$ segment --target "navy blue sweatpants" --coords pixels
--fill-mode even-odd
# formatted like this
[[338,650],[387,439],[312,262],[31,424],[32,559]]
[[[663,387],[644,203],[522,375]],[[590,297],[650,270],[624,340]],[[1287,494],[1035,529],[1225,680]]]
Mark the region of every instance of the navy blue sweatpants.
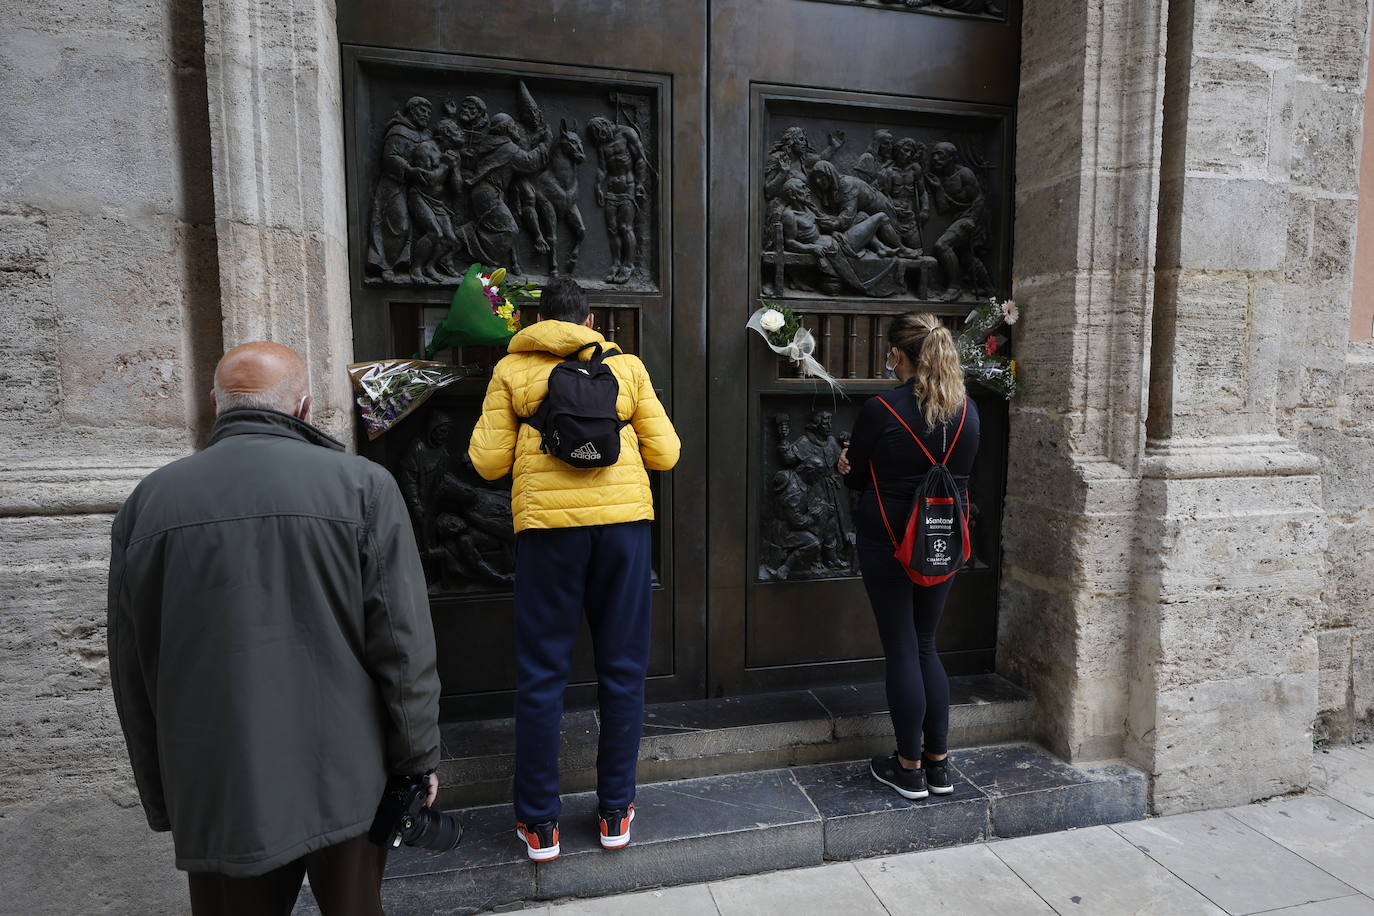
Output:
[[560,811],[558,757],[563,696],[584,611],[590,627],[599,686],[600,728],[597,793],[603,810],[623,808],[634,800],[636,768],[644,714],[644,690],[651,631],[651,533],[648,521],[585,527],[525,530],[517,535],[515,601],[517,678],[514,804],[517,821],[529,824],[557,818]]

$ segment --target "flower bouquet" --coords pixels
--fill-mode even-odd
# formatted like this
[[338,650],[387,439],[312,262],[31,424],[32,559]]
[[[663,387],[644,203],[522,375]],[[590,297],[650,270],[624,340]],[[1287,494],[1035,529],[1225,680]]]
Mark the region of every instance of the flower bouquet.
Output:
[[1018,379],[1016,361],[1001,354],[1008,341],[1007,335],[998,333],[1001,329],[1015,324],[1019,318],[1020,306],[1013,300],[998,301],[994,298],[970,311],[956,339],[956,345],[966,376],[1009,399],[1021,390],[1022,384]]
[[461,378],[475,373],[473,368],[429,361],[388,359],[351,364],[347,368],[369,440],[373,440],[397,424],[416,409],[435,392]]
[[436,328],[424,354],[428,359],[445,347],[471,345],[504,346],[521,327],[519,310],[523,304],[537,300],[541,291],[532,285],[512,279],[503,267],[484,273],[482,265],[473,263],[455,291],[448,312]]
[[814,357],[816,342],[811,332],[802,326],[795,313],[785,305],[775,305],[760,299],[761,307],[753,313],[745,326],[759,334],[775,354],[785,357],[794,365],[798,366],[803,375],[822,379],[836,391],[842,392],[841,386]]

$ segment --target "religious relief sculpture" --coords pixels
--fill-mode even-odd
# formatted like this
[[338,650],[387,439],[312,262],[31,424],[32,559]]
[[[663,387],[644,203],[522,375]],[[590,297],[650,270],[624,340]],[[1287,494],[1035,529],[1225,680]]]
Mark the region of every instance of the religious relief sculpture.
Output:
[[513,585],[515,538],[509,492],[468,481],[477,477],[463,454],[464,474],[454,473],[448,444],[453,424],[448,415],[436,409],[429,414],[422,434],[416,437],[402,456],[397,473],[402,493],[410,513],[415,536],[431,594],[460,592],[493,587],[508,589]]
[[647,202],[647,162],[637,131],[632,127],[613,124],[605,117],[594,117],[587,124],[589,136],[598,154],[598,166],[596,182],[596,202],[604,211],[607,236],[610,241],[612,264],[605,278],[607,283],[622,284],[630,279],[636,262],[637,242],[635,228],[639,212]]
[[[845,145],[844,131],[831,131],[824,149],[816,149],[801,126],[787,127],[771,148],[764,164],[764,280],[767,294],[784,295],[787,289],[815,292],[825,296],[910,297],[951,301],[986,296],[992,285],[983,258],[988,245],[986,200],[979,178],[950,141],[936,142],[932,151],[912,137],[896,138],[892,129],[876,128],[866,149],[846,168],[837,154]],[[927,230],[933,214],[938,215],[935,233]],[[945,281],[932,292],[933,281]]]
[[957,149],[951,142],[936,143],[931,159],[932,174],[927,175],[937,211],[950,215],[950,224],[934,245],[935,254],[944,270],[947,286],[943,299],[953,302],[965,290],[982,299],[992,293],[992,284],[979,253],[986,249],[986,210],[983,191],[973,170],[959,163]]
[[812,413],[804,434],[791,440],[791,417],[785,413],[774,416],[774,450],[772,458],[765,458],[765,467],[776,467],[769,478],[769,492],[765,505],[761,563],[758,573],[760,579],[773,580],[831,578],[855,575],[854,538],[846,523],[841,500],[842,482],[835,467],[841,450],[840,440],[832,435],[832,413],[820,409]]
[[651,283],[644,252],[650,231],[650,180],[653,170],[639,122],[651,105],[650,98],[616,90],[603,101],[560,99],[560,106],[613,112],[613,118],[597,114],[586,121],[587,139],[596,152],[596,184],[584,192],[578,176],[588,155],[576,118],[561,117],[555,134],[529,87],[522,81],[517,85],[512,113],[493,111],[478,94],[442,102],[437,122],[434,102],[423,96],[410,97],[384,126],[367,224],[364,282],[371,284],[455,285],[473,262],[506,267],[514,276],[577,274],[587,235],[582,209],[593,204],[603,210],[606,236],[591,251],[598,282],[616,285]]
[[[562,273],[575,274],[580,247],[586,231],[578,200],[578,168],[585,159],[585,149],[575,121],[571,126],[565,121],[561,121],[559,137],[551,155],[549,169],[537,177],[536,199],[539,213],[538,225],[541,231],[536,235],[535,250],[548,255],[550,277]],[[565,224],[571,237],[568,251],[561,272],[558,257],[558,227]]]
[[966,14],[993,17],[1001,19],[1005,17],[1005,5],[997,0],[873,0],[878,4],[901,7],[911,10],[932,8]]

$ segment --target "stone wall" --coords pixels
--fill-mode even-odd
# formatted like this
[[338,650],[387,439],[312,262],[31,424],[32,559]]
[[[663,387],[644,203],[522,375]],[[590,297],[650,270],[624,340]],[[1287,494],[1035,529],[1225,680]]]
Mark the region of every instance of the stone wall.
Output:
[[[1374,494],[1369,483],[1374,474],[1374,349],[1363,327],[1359,344],[1348,341],[1354,282],[1362,123],[1366,114],[1365,3],[1346,0],[1322,0],[1303,4],[1294,90],[1294,121],[1285,274],[1291,304],[1287,336],[1301,345],[1282,349],[1279,360],[1279,417],[1281,430],[1321,460],[1323,506],[1328,518],[1329,534],[1322,602],[1314,620],[1319,662],[1317,740],[1342,741],[1374,735]],[[1374,206],[1371,189],[1365,189],[1366,206]]]
[[146,470],[189,452],[209,430],[208,375],[220,351],[220,319],[200,5],[194,0],[4,3],[0,7],[0,228],[0,585],[0,761],[1,911],[20,913],[116,913],[185,911],[184,883],[173,868],[169,835],[149,832],[139,807],[110,692],[105,649],[105,584],[111,514]]
[[1297,432],[1310,450],[1322,457],[1325,501],[1330,527],[1323,608],[1317,624],[1319,670],[1317,740],[1337,742],[1374,739],[1374,499],[1369,482],[1374,476],[1374,345],[1367,342],[1351,344],[1341,366],[1341,386],[1327,409],[1307,411],[1294,407],[1287,411],[1293,422],[1302,424]]
[[1124,755],[1151,773],[1154,810],[1164,812],[1237,803],[1305,786],[1316,712],[1333,735],[1349,734],[1368,710],[1369,672],[1357,670],[1371,619],[1367,491],[1369,357],[1346,346],[1367,12],[1363,2],[1280,0],[1242,6],[1212,0],[1134,1],[1111,5],[1027,0],[1018,134],[1016,294],[1031,303],[1017,343],[1031,389],[1013,407],[999,668],[1037,693],[1037,734],[1058,752],[1077,759]]

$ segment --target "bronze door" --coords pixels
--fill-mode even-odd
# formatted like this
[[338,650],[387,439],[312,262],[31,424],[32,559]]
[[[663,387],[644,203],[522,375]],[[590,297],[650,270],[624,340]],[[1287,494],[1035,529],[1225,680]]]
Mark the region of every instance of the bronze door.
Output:
[[[357,361],[414,354],[446,310],[457,278],[471,262],[512,267],[537,283],[557,268],[587,287],[601,330],[644,360],[684,440],[683,459],[672,474],[653,476],[657,503],[654,623],[649,698],[701,697],[705,689],[704,469],[705,387],[705,2],[490,3],[467,0],[341,0],[337,10],[342,49],[355,353]],[[430,581],[446,716],[508,713],[514,686],[509,481],[492,486],[477,478],[463,456],[497,350],[468,346],[437,354],[478,373],[444,390],[363,450],[392,469],[407,494]],[[567,702],[574,706],[595,702],[591,647],[582,639]],[[551,152],[546,163],[531,154],[543,141]]]
[[[655,628],[649,697],[664,700],[879,676],[878,645],[851,551],[848,501],[823,470],[863,398],[882,390],[883,329],[894,313],[925,307],[957,322],[982,295],[1008,293],[1019,14],[1017,0],[946,0],[917,8],[893,0],[576,0],[568,3],[340,0],[355,352],[359,360],[415,353],[447,306],[455,277],[471,260],[519,262],[525,276],[542,280],[555,264],[587,286],[602,329],[646,362],[685,443],[681,464],[657,477]],[[447,715],[497,714],[509,709],[513,682],[509,537],[501,537],[501,489],[479,481],[462,459],[496,351],[467,346],[441,356],[480,369],[477,376],[446,389],[364,451],[391,467],[413,500],[430,576]],[[976,568],[962,575],[947,612],[941,641],[951,670],[989,670],[992,662],[1006,432],[1005,403],[978,393],[984,441],[972,486],[979,513]],[[764,297],[794,307],[821,344],[817,355],[844,383],[847,399],[798,374],[743,325]],[[594,701],[591,655],[584,639],[568,703]],[[559,161],[525,168],[544,128]],[[833,250],[828,259],[797,247],[821,240]]]
[[[881,652],[853,552],[850,502],[832,469],[843,436],[864,399],[893,385],[882,380],[887,322],[898,312],[930,309],[955,326],[980,300],[1008,294],[1014,121],[1019,51],[1019,5],[986,0],[958,0],[915,8],[893,0],[713,0],[711,33],[710,256],[710,691],[724,693],[879,677]],[[983,420],[983,441],[971,485],[976,510],[975,563],[957,579],[942,625],[939,644],[950,672],[991,671],[995,641],[997,581],[1006,441],[1006,402],[970,385]],[[743,325],[761,299],[788,305],[815,335],[818,359],[842,381],[847,398],[800,374]]]

